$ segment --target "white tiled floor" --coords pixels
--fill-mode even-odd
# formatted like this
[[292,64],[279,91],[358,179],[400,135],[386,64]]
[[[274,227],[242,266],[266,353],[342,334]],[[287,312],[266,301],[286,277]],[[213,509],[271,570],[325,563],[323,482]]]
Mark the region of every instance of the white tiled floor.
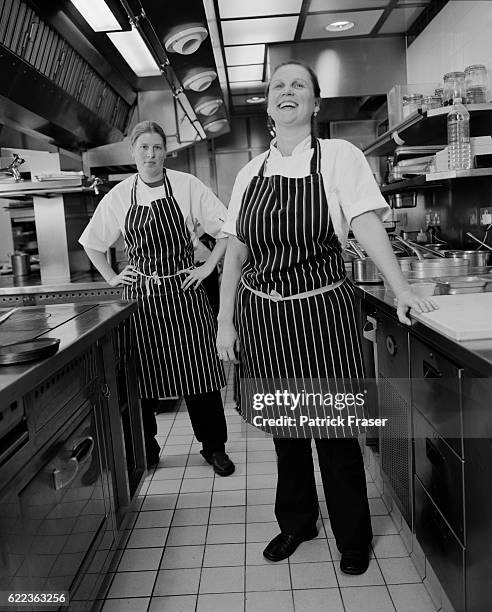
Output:
[[262,549],[278,531],[273,510],[276,481],[275,455],[271,440],[259,438],[256,430],[248,434],[233,407],[231,388],[224,394],[229,431],[228,453],[236,464],[235,475],[225,478],[215,475],[199,454],[200,445],[193,437],[186,410],[158,415],[159,440],[163,448],[160,465],[148,475],[141,492],[132,527],[128,532],[103,608],[103,612],[270,612],[275,609],[285,612],[434,612],[435,608],[410,558],[375,484],[367,472],[368,490],[374,531],[373,554],[368,571],[361,576],[347,576],[339,571],[339,554],[335,546],[320,486],[320,533],[316,539],[302,544],[292,557],[280,563],[271,563],[262,557]]

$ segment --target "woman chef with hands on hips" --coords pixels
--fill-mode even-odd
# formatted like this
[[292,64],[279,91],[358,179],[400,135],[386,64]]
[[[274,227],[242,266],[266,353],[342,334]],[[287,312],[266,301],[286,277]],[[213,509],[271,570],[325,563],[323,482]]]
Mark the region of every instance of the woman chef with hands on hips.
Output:
[[[363,366],[355,314],[353,285],[347,281],[342,252],[349,228],[388,280],[398,299],[397,313],[401,322],[410,324],[406,311],[427,312],[435,309],[432,300],[416,296],[401,272],[380,219],[386,215],[388,209],[361,151],[348,142],[341,140],[318,140],[313,136],[312,121],[320,106],[320,89],[316,76],[310,68],[298,61],[287,61],[273,71],[267,90],[268,113],[275,126],[276,136],[267,152],[256,157],[241,170],[236,179],[223,231],[230,234],[225,260],[221,289],[217,349],[222,360],[233,360],[240,346],[244,381],[318,381],[363,380]],[[372,534],[363,461],[356,431],[322,431],[323,436],[307,434],[284,427],[280,435],[274,434],[278,473],[275,513],[281,532],[268,544],[263,553],[270,561],[281,561],[292,554],[300,543],[317,536],[318,503],[311,450],[311,438],[315,438],[323,484],[331,524],[341,556],[341,570],[348,574],[361,574],[367,570]]]
[[[184,396],[195,435],[203,447],[202,454],[218,474],[226,476],[234,472],[234,465],[225,452],[227,430],[220,390],[225,384],[223,367],[218,358],[215,346],[216,324],[206,295],[201,283],[213,270],[225,251],[227,238],[221,231],[226,214],[226,208],[203,183],[192,175],[165,169],[166,137],[160,124],[145,120],[135,126],[130,136],[131,151],[137,167],[137,173],[116,185],[101,201],[80,239],[91,261],[111,286],[124,285],[123,298],[137,300],[138,310],[132,318],[137,346],[137,365],[147,459],[148,466],[158,464],[160,448],[155,438],[157,431],[155,412],[159,398]],[[194,247],[199,242],[193,229],[198,222],[216,241],[216,245],[205,264],[197,268],[193,266]],[[129,265],[118,275],[108,264],[105,253],[122,233]]]

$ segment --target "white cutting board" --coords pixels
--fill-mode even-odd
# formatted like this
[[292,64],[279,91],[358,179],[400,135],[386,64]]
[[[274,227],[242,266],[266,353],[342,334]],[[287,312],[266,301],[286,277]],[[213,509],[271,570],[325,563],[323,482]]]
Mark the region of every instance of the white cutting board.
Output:
[[413,317],[430,327],[458,341],[492,338],[492,292],[451,295],[432,296],[432,300],[438,305],[440,309],[430,313],[412,314]]

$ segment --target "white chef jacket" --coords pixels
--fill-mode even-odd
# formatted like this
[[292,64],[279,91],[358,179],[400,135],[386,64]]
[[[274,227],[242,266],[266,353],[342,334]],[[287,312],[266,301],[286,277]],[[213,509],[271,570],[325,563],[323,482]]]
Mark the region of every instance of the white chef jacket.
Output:
[[[192,175],[174,170],[166,169],[166,173],[171,185],[174,196],[181,211],[195,248],[198,244],[199,240],[195,232],[196,225],[200,224],[205,232],[216,239],[228,237],[221,230],[226,217],[227,210],[213,192],[198,179]],[[96,209],[92,218],[79,239],[80,243],[85,247],[104,252],[118,239],[121,234],[124,236],[126,214],[131,205],[131,192],[133,187],[135,174],[115,186],[102,199]],[[151,202],[157,199],[165,197],[164,186],[149,187],[140,178],[137,182],[136,200],[138,205],[150,206]]]
[[[321,157],[321,172],[331,218],[336,233],[342,245],[346,244],[350,224],[353,218],[367,211],[375,211],[383,221],[390,213],[390,208],[381,194],[370,167],[362,152],[348,141],[337,139],[320,139]],[[311,136],[309,136],[294,148],[290,156],[283,156],[277,148],[275,139],[271,143],[269,151],[260,154],[243,167],[237,175],[227,213],[227,218],[222,230],[228,234],[236,235],[236,222],[244,193],[253,176],[257,175],[266,156],[270,153],[263,176],[279,175],[291,178],[302,178],[309,174],[312,155]]]

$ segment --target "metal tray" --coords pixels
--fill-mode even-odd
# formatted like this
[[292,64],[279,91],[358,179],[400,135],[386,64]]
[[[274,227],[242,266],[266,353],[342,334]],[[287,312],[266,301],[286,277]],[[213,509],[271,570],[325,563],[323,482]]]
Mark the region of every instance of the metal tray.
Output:
[[0,365],[12,365],[42,359],[50,356],[54,354],[58,351],[60,340],[53,338],[40,338],[33,340],[15,343],[0,347]]

